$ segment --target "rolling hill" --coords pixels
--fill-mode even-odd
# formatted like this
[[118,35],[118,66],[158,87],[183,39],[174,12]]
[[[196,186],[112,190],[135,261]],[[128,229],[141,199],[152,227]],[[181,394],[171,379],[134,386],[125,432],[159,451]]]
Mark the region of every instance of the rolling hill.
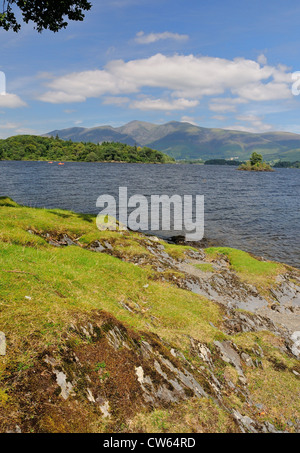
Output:
[[271,132],[258,134],[229,130],[204,128],[187,123],[173,121],[162,125],[138,121],[133,121],[123,126],[115,128],[108,126],[103,126],[91,128],[71,128],[49,132],[46,136],[58,136],[63,140],[83,141],[95,143],[101,143],[105,141],[113,141],[133,145],[148,146],[163,152],[179,160],[184,159],[209,159],[220,158],[229,159],[236,156],[241,160],[248,159],[252,152],[260,152],[267,161],[280,160],[295,161],[300,159],[300,135],[286,132]]

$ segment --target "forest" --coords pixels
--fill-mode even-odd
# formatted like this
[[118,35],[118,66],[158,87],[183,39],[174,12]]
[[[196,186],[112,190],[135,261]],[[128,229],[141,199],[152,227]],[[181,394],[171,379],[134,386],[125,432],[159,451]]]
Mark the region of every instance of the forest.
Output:
[[29,135],[20,135],[0,140],[0,160],[29,161],[59,161],[90,162],[116,162],[139,163],[173,163],[174,159],[159,151],[146,147],[131,146],[122,143],[106,142],[99,144],[80,142],[65,141],[57,137],[45,137]]

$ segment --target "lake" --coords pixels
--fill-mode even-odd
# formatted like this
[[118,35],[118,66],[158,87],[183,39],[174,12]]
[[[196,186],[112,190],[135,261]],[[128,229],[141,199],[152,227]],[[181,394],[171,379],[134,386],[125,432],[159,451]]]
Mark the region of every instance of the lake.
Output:
[[287,263],[300,268],[300,169],[278,169],[273,173],[239,172],[235,167],[219,166],[135,164],[109,163],[66,163],[62,166],[45,162],[12,162],[0,161],[0,196],[9,196],[19,203],[34,207],[58,208],[87,213],[98,214],[99,210],[96,206],[96,199],[103,194],[110,194],[116,197],[120,186],[127,186],[129,195],[142,194],[148,197],[153,194],[205,195],[205,237],[221,245],[233,247],[251,252],[256,255]]

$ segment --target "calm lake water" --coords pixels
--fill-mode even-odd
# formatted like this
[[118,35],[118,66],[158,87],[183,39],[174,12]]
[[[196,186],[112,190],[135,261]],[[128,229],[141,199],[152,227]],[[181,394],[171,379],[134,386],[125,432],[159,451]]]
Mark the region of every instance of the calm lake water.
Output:
[[99,210],[96,206],[96,199],[103,194],[110,194],[116,197],[120,186],[127,186],[129,195],[140,194],[148,196],[154,194],[205,195],[205,237],[225,246],[229,246],[252,252],[256,255],[288,263],[300,268],[300,169],[278,169],[273,173],[261,173],[239,172],[236,168],[223,166],[169,165],[90,163],[67,163],[63,166],[41,162],[0,162],[0,196],[9,196],[19,203],[34,207],[59,208],[80,212],[98,214]]

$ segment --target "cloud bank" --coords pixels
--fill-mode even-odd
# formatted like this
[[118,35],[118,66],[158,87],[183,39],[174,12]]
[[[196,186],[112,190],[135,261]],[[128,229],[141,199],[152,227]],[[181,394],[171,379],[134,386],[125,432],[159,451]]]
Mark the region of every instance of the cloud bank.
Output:
[[5,94],[1,94],[0,97],[0,108],[18,108],[26,106],[26,103],[18,96],[14,94],[11,94],[7,93]]
[[[48,90],[38,98],[42,101],[54,104],[83,102],[90,98],[102,98],[106,104],[124,105],[128,103],[130,108],[145,110],[161,110],[168,111],[190,109],[196,107],[202,98],[211,96],[209,109],[220,114],[235,112],[239,104],[246,104],[250,102],[259,102],[289,100],[293,97],[291,91],[292,75],[287,67],[262,64],[267,61],[260,58],[261,63],[243,58],[237,58],[233,60],[203,56],[185,55],[179,55],[167,56],[159,53],[148,58],[132,60],[127,62],[120,60],[111,61],[102,69],[72,73],[56,78],[50,79],[47,85]],[[163,90],[157,98],[148,96],[142,90]]]

